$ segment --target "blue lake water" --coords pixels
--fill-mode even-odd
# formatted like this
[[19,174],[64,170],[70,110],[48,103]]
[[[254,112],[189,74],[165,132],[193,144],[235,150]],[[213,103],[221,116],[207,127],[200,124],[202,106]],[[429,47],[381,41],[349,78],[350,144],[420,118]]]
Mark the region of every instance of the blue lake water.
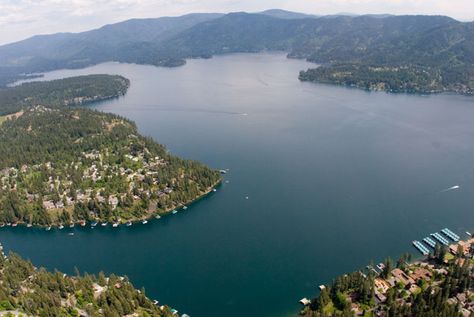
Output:
[[[47,79],[94,73],[120,74],[132,80],[127,96],[93,106],[99,110],[116,113],[136,121],[140,131],[164,144],[176,155],[202,161],[217,169],[228,168],[227,181],[214,193],[179,214],[129,228],[76,228],[74,236],[66,235],[69,231],[10,228],[0,229],[0,243],[41,265],[71,273],[75,266],[82,271],[95,273],[101,270],[129,276],[137,287],[145,287],[147,295],[194,317],[232,316],[288,316],[297,314],[299,298],[315,295],[319,284],[328,282],[336,275],[363,267],[372,259],[376,261],[410,251],[416,253],[411,244],[412,239],[419,239],[446,226],[459,234],[474,227],[474,98],[455,95],[425,96],[368,92],[340,87],[298,82],[298,72],[312,65],[303,61],[286,59],[283,54],[235,54],[204,60],[191,60],[183,67],[170,69],[127,64],[107,63],[85,69],[57,71],[46,74]],[[460,190],[442,191],[457,184]]]

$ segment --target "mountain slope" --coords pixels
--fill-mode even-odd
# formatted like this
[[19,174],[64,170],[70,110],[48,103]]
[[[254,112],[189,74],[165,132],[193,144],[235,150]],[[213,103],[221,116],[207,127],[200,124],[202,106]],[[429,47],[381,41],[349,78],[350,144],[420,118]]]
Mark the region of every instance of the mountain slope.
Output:
[[[445,16],[392,16],[388,15],[334,16],[315,17],[279,10],[270,10],[255,14],[244,13],[187,15],[182,17],[142,20],[132,20],[107,26],[97,30],[76,34],[61,34],[39,37],[0,47],[0,84],[24,73],[68,67],[80,67],[109,60],[163,66],[178,66],[184,64],[186,58],[207,57],[217,54],[240,52],[258,52],[271,50],[286,51],[292,58],[304,58],[325,66],[300,77],[305,80],[330,82],[352,85],[365,88],[380,87],[385,90],[400,91],[418,91],[422,92],[455,91],[467,93],[474,91],[474,24],[460,22]],[[391,68],[389,77],[396,77],[395,86],[390,84],[371,69]],[[435,83],[433,85],[421,84],[419,78],[426,73],[430,74],[423,81]],[[409,76],[397,69],[410,67]],[[342,69],[346,74],[340,81],[339,74]],[[418,82],[414,85],[410,82],[413,78]]]

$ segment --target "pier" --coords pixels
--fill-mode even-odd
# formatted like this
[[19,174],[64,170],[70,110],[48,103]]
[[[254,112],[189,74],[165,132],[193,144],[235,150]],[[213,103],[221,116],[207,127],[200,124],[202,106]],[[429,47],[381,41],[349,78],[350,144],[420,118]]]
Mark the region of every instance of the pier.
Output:
[[450,245],[449,244],[449,241],[443,237],[443,236],[438,233],[432,233],[431,236],[433,237],[442,244],[446,246]]
[[454,241],[457,242],[460,240],[460,237],[447,228],[445,228],[441,230],[441,232]]
[[435,248],[436,244],[435,240],[434,242],[430,237],[425,237],[423,240],[426,244],[433,248]]
[[415,240],[414,242],[413,240],[413,245],[425,256],[429,254],[431,252],[420,242]]

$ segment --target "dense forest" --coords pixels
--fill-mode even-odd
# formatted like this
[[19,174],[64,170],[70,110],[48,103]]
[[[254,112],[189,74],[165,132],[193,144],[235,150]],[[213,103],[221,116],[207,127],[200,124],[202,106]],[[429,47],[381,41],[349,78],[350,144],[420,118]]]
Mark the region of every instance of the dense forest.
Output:
[[417,65],[407,66],[375,66],[355,64],[342,64],[330,66],[322,66],[304,71],[300,72],[299,79],[302,81],[310,81],[324,83],[335,84],[360,88],[368,90],[376,90],[392,92],[421,93],[439,93],[448,91],[469,94],[474,94],[474,68],[464,71],[453,69],[445,70],[438,68],[418,66]]
[[9,113],[20,110],[9,116],[0,117],[0,212],[0,225],[14,225],[18,223],[46,226],[57,225],[61,226],[88,222],[110,222],[119,223],[142,219],[168,212],[173,209],[183,206],[210,191],[221,179],[218,171],[211,170],[199,162],[184,160],[169,154],[165,148],[150,138],[141,136],[133,122],[118,116],[78,107],[66,107],[125,93],[129,83],[125,78],[117,76],[96,75],[44,82],[32,83],[6,89],[0,97],[8,107],[2,111]]
[[395,92],[430,92],[453,91],[472,95],[474,88],[474,23],[462,22],[443,16],[402,16],[380,15],[346,16],[313,16],[282,11],[270,10],[262,13],[194,14],[171,18],[136,19],[105,26],[99,29],[76,34],[57,34],[35,37],[0,47],[0,83],[6,83],[11,77],[60,68],[77,68],[110,60],[161,66],[178,66],[184,64],[186,58],[208,58],[217,54],[241,52],[286,51],[291,58],[302,58],[324,65],[322,69],[305,73],[300,76],[301,80],[316,81],[348,85],[371,89],[382,89]]
[[18,86],[0,89],[0,116],[15,113],[32,106],[41,105],[46,105],[49,107],[58,107],[70,105],[81,105],[91,102],[104,100],[121,96],[125,94],[130,84],[129,80],[121,76],[113,75],[86,75],[50,81],[40,81],[22,84]]
[[37,268],[30,262],[23,259],[15,253],[10,253],[6,257],[1,251],[0,258],[0,315],[10,316],[40,316],[44,317],[63,316],[77,317],[82,316],[93,316],[116,317],[128,315],[141,316],[173,316],[173,312],[168,306],[159,306],[147,297],[144,290],[136,290],[127,278],[114,275],[106,276],[101,272],[96,276],[88,274],[71,276],[56,271],[52,273],[43,268]]

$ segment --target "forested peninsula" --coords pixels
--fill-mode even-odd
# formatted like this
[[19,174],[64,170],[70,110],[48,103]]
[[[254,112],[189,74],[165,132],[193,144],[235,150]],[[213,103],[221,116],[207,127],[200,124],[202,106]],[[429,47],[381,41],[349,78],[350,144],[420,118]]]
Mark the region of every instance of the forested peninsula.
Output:
[[[165,147],[150,138],[141,136],[133,122],[119,116],[70,105],[82,104],[73,100],[96,100],[124,93],[123,89],[129,85],[127,79],[113,77],[82,77],[8,88],[8,96],[15,96],[14,91],[19,90],[17,102],[9,102],[8,112],[19,111],[3,118],[0,128],[0,226],[19,224],[45,226],[72,226],[77,223],[98,222],[117,224],[145,219],[163,214],[187,204],[212,190],[221,180],[219,172],[211,169],[198,162],[180,159],[168,153]],[[91,82],[90,86],[77,84],[83,90],[69,88],[70,82]],[[99,78],[98,86],[91,84]],[[113,86],[107,85],[106,80]]]
[[32,106],[40,105],[44,105],[51,108],[56,107],[84,105],[88,103],[100,101],[120,97],[126,93],[130,85],[130,81],[126,78],[116,75],[100,75],[93,75],[81,76],[49,81],[40,81],[28,83],[23,83],[22,85],[0,89],[0,116],[15,113]]
[[30,262],[23,259],[15,253],[4,255],[0,244],[0,315],[7,316],[41,316],[45,317],[62,316],[76,317],[81,316],[102,316],[106,317],[131,316],[156,316],[166,317],[173,316],[175,311],[167,306],[161,306],[158,302],[150,300],[145,294],[144,290],[136,290],[127,278],[114,275],[106,276],[101,272],[96,276],[87,274],[71,276],[56,271],[52,273],[43,268],[37,268]]

